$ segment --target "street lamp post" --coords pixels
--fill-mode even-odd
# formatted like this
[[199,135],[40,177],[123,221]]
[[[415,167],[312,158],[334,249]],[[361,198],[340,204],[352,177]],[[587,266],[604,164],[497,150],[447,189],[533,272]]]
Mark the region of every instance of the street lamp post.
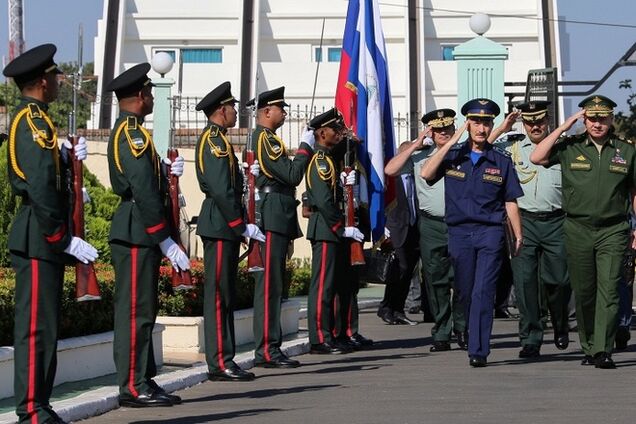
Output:
[[153,113],[153,140],[158,153],[165,157],[167,151],[170,144],[171,132],[172,127],[171,104],[172,99],[171,92],[171,88],[175,82],[173,79],[164,77],[172,68],[174,62],[171,56],[165,52],[159,52],[152,57],[151,64],[154,71],[161,75],[161,78],[152,81],[155,85],[155,99]]

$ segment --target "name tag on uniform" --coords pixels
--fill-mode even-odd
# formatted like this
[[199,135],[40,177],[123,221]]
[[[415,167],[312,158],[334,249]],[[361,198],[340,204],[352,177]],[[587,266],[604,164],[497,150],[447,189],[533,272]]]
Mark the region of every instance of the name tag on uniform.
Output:
[[466,178],[466,173],[458,170],[452,169],[447,169],[445,175],[456,179],[463,180],[467,179]]
[[628,168],[624,166],[610,165],[609,166],[609,171],[611,172],[623,174],[628,174]]
[[482,179],[483,181],[500,185],[503,183],[503,178],[504,177],[495,175],[487,174],[483,174]]
[[591,163],[570,163],[570,169],[573,170],[590,170],[591,168]]

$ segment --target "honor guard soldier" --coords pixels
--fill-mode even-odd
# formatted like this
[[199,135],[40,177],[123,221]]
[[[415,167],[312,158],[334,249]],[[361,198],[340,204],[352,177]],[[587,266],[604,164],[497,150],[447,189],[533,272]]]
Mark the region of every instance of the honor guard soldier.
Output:
[[[429,112],[422,117],[422,123],[428,127],[404,152],[398,154],[386,165],[385,172],[389,175],[398,175],[404,167],[410,167],[414,175],[419,209],[418,220],[420,253],[427,297],[435,322],[431,330],[433,341],[432,352],[447,351],[451,349],[450,344],[451,334],[455,334],[458,346],[462,349],[467,349],[466,324],[463,308],[459,303],[456,291],[451,292],[454,287],[453,275],[448,246],[448,228],[445,221],[444,178],[429,186],[420,175],[421,169],[425,162],[448,142],[455,133],[455,111],[451,109],[438,109]],[[425,135],[430,134],[431,139]]]
[[[132,67],[115,78],[108,86],[108,91],[114,91],[118,100],[120,113],[111,133],[107,150],[111,187],[122,200],[113,216],[109,239],[115,276],[114,357],[120,394],[119,401],[121,406],[139,407],[154,406],[170,406],[181,401],[177,395],[169,395],[152,380],[156,373],[156,366],[153,355],[152,334],[157,312],[157,292],[160,264],[163,253],[176,269],[185,270],[190,268],[189,258],[170,237],[166,214],[166,207],[168,177],[148,132],[142,125],[144,117],[153,111],[152,81],[146,76],[151,67],[147,62]],[[183,169],[183,158],[178,157],[170,168],[173,175],[181,176]]]
[[287,113],[284,108],[289,105],[284,101],[284,86],[261,93],[257,98],[248,102],[247,106],[255,105],[257,109],[256,126],[252,138],[253,147],[260,167],[260,172],[255,181],[260,194],[257,203],[257,215],[260,215],[260,227],[265,232],[266,240],[261,247],[263,257],[264,271],[255,273],[254,320],[255,366],[270,368],[297,368],[301,363],[285,356],[280,349],[282,342],[282,333],[280,325],[281,304],[287,252],[290,242],[302,235],[298,222],[296,208],[295,187],[301,182],[310,158],[313,154],[313,138],[307,129],[303,135],[303,139],[293,160],[289,158],[287,149],[284,143],[274,132],[283,125]]
[[565,261],[566,256],[563,229],[565,214],[562,208],[561,167],[558,163],[549,168],[534,165],[530,160],[530,156],[536,145],[548,135],[548,106],[551,102],[543,101],[530,101],[515,106],[520,112],[510,113],[498,131],[505,132],[510,131],[516,119],[520,115],[527,138],[510,135],[495,142],[496,146],[503,148],[510,154],[524,193],[518,201],[522,221],[524,242],[519,255],[511,259],[516,300],[520,315],[519,324],[519,335],[522,347],[519,358],[532,358],[540,356],[540,349],[543,342],[542,297],[546,298],[554,333],[554,345],[561,350],[566,349],[569,343],[568,329],[568,304],[570,296],[569,278]]
[[200,188],[206,194],[197,222],[197,233],[202,239],[204,246],[204,328],[205,350],[209,379],[215,381],[248,381],[254,379],[254,374],[243,370],[233,361],[235,353],[234,312],[240,243],[243,237],[265,241],[265,237],[256,225],[243,222],[244,210],[242,203],[243,183],[242,168],[226,135],[228,128],[235,127],[237,115],[235,107],[236,100],[232,94],[230,82],[224,82],[209,93],[197,105],[195,110],[202,110],[208,119],[208,124],[201,135],[196,152],[196,173]]
[[314,133],[316,142],[315,151],[308,168],[306,177],[307,191],[307,199],[312,211],[308,224],[307,237],[312,243],[312,275],[308,298],[308,319],[309,337],[311,345],[310,353],[319,354],[339,354],[351,351],[348,346],[338,345],[332,337],[334,289],[337,273],[344,269],[339,265],[347,259],[348,255],[344,248],[345,244],[341,243],[343,238],[352,238],[361,242],[365,236],[355,227],[344,227],[343,216],[339,203],[342,199],[342,189],[338,183],[337,172],[330,150],[342,140],[343,120],[338,110],[334,108],[310,120],[309,127]]
[[[487,365],[487,357],[490,352],[490,338],[492,329],[494,300],[497,281],[502,264],[504,244],[504,221],[507,216],[511,223],[516,239],[513,254],[518,252],[522,243],[522,230],[516,199],[524,195],[509,155],[491,145],[487,140],[493,128],[493,121],[500,111],[498,105],[491,100],[482,98],[469,101],[460,110],[467,120],[463,127],[425,163],[420,174],[431,185],[445,177],[445,189],[446,221],[449,233],[449,251],[453,265],[455,282],[460,302],[464,307],[468,328],[468,344],[469,364],[474,367],[483,367]],[[455,145],[466,128],[468,132],[468,141],[459,145]]]
[[[633,195],[636,184],[636,154],[633,144],[614,135],[612,130],[614,102],[605,96],[593,95],[578,103],[582,110],[570,117],[537,146],[531,156],[532,163],[545,166],[561,165],[563,184],[563,207],[566,214],[564,225],[565,240],[571,285],[575,296],[577,324],[581,346],[585,356],[581,365],[594,365],[598,368],[615,368],[611,357],[617,325],[619,296],[618,287],[621,282],[623,259],[630,242],[629,213],[633,206]],[[560,139],[562,134],[570,129],[580,118],[584,119],[585,133]]]
[[[14,389],[17,414],[20,422],[41,423],[60,423],[64,422],[52,409],[49,401],[55,378],[59,313],[64,277],[64,265],[76,259],[86,263],[94,261],[98,256],[95,248],[81,239],[70,235],[69,204],[70,189],[64,178],[71,159],[68,145],[64,144],[60,152],[55,126],[47,114],[49,104],[57,98],[59,85],[57,77],[61,73],[53,59],[57,48],[52,44],[44,44],[29,50],[11,61],[3,70],[4,75],[13,79],[22,94],[10,126],[8,152],[8,176],[13,193],[21,198],[21,204],[11,225],[8,243],[12,265],[16,276],[15,297],[14,356]],[[83,137],[73,153],[80,160],[84,160],[87,154],[86,143]]]

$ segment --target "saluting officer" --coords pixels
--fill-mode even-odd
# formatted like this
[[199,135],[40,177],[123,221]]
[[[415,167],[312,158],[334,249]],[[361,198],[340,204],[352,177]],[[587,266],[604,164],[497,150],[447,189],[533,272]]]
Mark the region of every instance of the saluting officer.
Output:
[[[419,211],[418,221],[420,253],[424,278],[424,282],[431,311],[434,317],[435,323],[432,328],[433,344],[430,349],[433,352],[447,351],[451,349],[450,343],[451,335],[455,333],[458,346],[462,349],[467,349],[466,324],[463,308],[458,302],[457,293],[450,294],[454,285],[451,261],[448,249],[448,228],[445,221],[444,180],[441,179],[431,186],[420,176],[421,170],[426,161],[448,142],[455,133],[455,111],[451,109],[438,109],[429,112],[422,117],[422,122],[430,130],[421,133],[417,140],[412,143],[407,150],[398,154],[388,162],[385,171],[389,175],[396,175],[405,167],[410,166],[413,171],[418,199]],[[425,137],[428,132],[432,138]]]
[[343,216],[339,203],[342,199],[342,190],[337,180],[337,171],[330,150],[341,141],[344,127],[342,115],[334,108],[310,120],[309,126],[314,132],[316,143],[316,150],[310,162],[306,175],[307,193],[307,200],[313,211],[309,218],[307,238],[312,242],[312,276],[308,299],[308,323],[311,348],[310,353],[319,354],[338,354],[350,351],[348,347],[336,343],[332,336],[333,324],[333,305],[336,274],[341,273],[342,268],[338,266],[348,255],[341,242],[344,238],[351,238],[361,242],[365,236],[355,227],[343,227]]
[[548,135],[548,101],[530,101],[515,106],[520,111],[509,114],[504,123],[502,131],[510,130],[519,114],[528,138],[507,137],[494,143],[509,152],[522,187],[524,194],[518,201],[522,222],[524,238],[523,246],[518,256],[513,257],[511,261],[517,305],[520,313],[519,333],[522,349],[519,353],[519,358],[533,358],[539,356],[544,334],[541,310],[542,293],[546,300],[554,332],[554,345],[561,350],[566,349],[569,343],[568,329],[568,304],[570,296],[569,277],[564,259],[566,255],[563,232],[563,223],[565,216],[562,207],[561,176],[561,167],[558,163],[549,168],[534,165],[530,160],[530,156],[536,145]]
[[[41,422],[64,423],[51,408],[49,401],[55,377],[59,313],[64,275],[64,264],[72,262],[67,254],[85,263],[94,261],[98,255],[94,247],[69,233],[69,188],[65,181],[71,146],[64,144],[60,153],[55,126],[48,115],[48,105],[58,97],[58,75],[62,73],[52,59],[57,49],[53,44],[44,44],[29,50],[16,58],[4,68],[3,74],[13,79],[22,94],[10,126],[8,152],[8,174],[13,193],[21,198],[21,205],[11,225],[8,243],[12,265],[16,275],[14,342],[14,389],[18,422]],[[78,160],[85,160],[87,152],[85,140],[82,138],[73,151]]]
[[[111,185],[115,193],[122,199],[113,217],[109,239],[115,276],[114,358],[117,372],[120,405],[134,407],[157,406],[170,406],[181,401],[177,395],[169,395],[152,380],[156,373],[156,366],[153,354],[152,334],[157,312],[157,289],[162,252],[178,270],[186,270],[190,268],[189,258],[169,235],[165,204],[167,197],[167,175],[150,135],[142,125],[144,117],[152,112],[154,101],[152,90],[153,84],[147,76],[150,66],[147,62],[134,66],[121,74],[109,84],[108,90],[116,92],[120,113],[111,133],[107,153]],[[179,177],[183,171],[183,158],[177,157],[171,167],[171,173]]]
[[253,148],[261,169],[256,181],[259,194],[256,213],[261,215],[259,226],[264,230],[266,238],[260,249],[263,256],[264,271],[255,273],[254,320],[255,366],[270,368],[292,368],[300,366],[299,362],[284,355],[280,349],[282,338],[280,319],[283,283],[285,276],[286,259],[289,243],[302,235],[298,222],[296,208],[295,187],[301,182],[310,158],[313,153],[313,137],[308,137],[309,131],[305,131],[302,138],[308,142],[301,142],[293,160],[289,158],[287,149],[284,143],[274,132],[283,125],[287,113],[284,108],[289,105],[284,101],[284,86],[262,93],[256,98],[248,102],[247,107],[256,103],[257,113],[257,124],[252,137]]
[[[446,222],[449,232],[449,247],[459,299],[464,308],[468,323],[468,344],[469,364],[474,367],[483,367],[487,365],[487,357],[490,352],[490,338],[492,329],[494,300],[497,281],[502,264],[504,241],[504,230],[503,223],[506,216],[510,219],[516,239],[515,254],[520,249],[522,242],[522,230],[516,199],[523,195],[510,156],[487,142],[500,109],[492,100],[482,98],[469,101],[460,110],[467,120],[462,128],[425,163],[420,175],[432,184],[445,177]],[[456,145],[464,129],[468,129],[468,141],[460,145]]]
[[[585,355],[581,365],[594,365],[598,368],[615,368],[611,357],[617,325],[619,296],[617,287],[621,281],[622,262],[630,241],[629,211],[633,208],[633,195],[636,184],[636,152],[632,143],[618,138],[612,131],[614,102],[605,96],[593,95],[578,103],[582,110],[569,118],[538,145],[531,155],[532,163],[545,166],[561,165],[563,184],[563,205],[566,215],[564,226],[565,240],[571,284],[575,295],[577,324],[582,349]],[[584,118],[586,132],[560,140],[561,135],[572,127],[579,118]]]
[[209,379],[215,381],[248,381],[254,379],[254,374],[243,370],[233,361],[235,353],[234,311],[240,242],[243,237],[264,241],[265,237],[255,224],[247,224],[243,221],[244,209],[242,204],[243,186],[242,168],[226,135],[228,128],[235,127],[237,115],[235,107],[236,100],[232,94],[230,82],[224,82],[209,93],[197,104],[196,110],[202,110],[208,119],[208,124],[201,135],[196,152],[196,173],[200,188],[205,194],[197,224],[197,234],[203,239],[204,249],[205,283],[204,288],[204,328],[205,350]]

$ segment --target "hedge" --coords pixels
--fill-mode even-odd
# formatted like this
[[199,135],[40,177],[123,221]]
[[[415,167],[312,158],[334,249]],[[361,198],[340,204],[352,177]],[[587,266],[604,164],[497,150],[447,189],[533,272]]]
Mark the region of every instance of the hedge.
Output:
[[[60,338],[66,338],[106,332],[113,330],[113,316],[114,272],[111,265],[98,263],[96,269],[102,297],[102,301],[76,302],[75,297],[74,271],[71,266],[66,268],[61,305]],[[195,288],[189,291],[174,292],[170,285],[171,267],[165,264],[161,266],[159,286],[159,315],[178,316],[203,316],[203,263],[199,260],[194,260],[191,271]],[[14,299],[15,276],[11,268],[0,268],[0,318],[0,347],[13,345]],[[289,283],[286,290],[290,297],[308,294],[311,275],[308,261],[294,260],[288,262]],[[253,300],[254,282],[252,277],[247,271],[244,264],[240,264],[238,276],[236,309],[252,308]]]

